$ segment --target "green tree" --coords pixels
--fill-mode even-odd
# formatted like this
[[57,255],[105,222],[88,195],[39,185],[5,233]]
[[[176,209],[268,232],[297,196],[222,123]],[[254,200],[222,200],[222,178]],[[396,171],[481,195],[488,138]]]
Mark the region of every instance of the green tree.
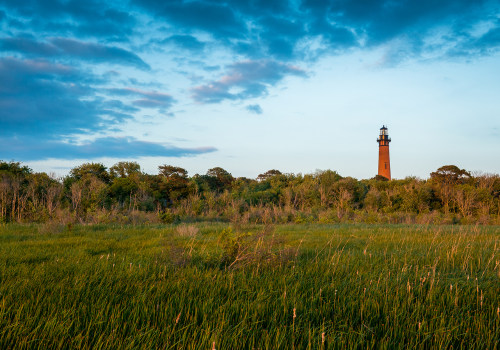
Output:
[[111,181],[111,177],[107,170],[106,166],[101,163],[85,163],[81,165],[74,168],[70,170],[70,176],[77,180],[79,180],[89,175],[94,176],[105,184],[109,184]]
[[26,178],[33,172],[28,166],[24,166],[17,162],[8,162],[0,161],[0,222],[7,221],[21,221],[26,211],[27,204],[26,187],[28,183]]
[[190,191],[189,185],[188,172],[182,168],[169,165],[163,165],[159,167],[159,189],[169,204],[173,204],[180,199],[187,197]]
[[171,178],[180,178],[187,179],[187,176],[188,172],[184,169],[183,168],[169,165],[162,165],[158,167],[159,171],[159,175],[170,179]]
[[1,161],[0,159],[0,174],[4,173],[8,173],[15,176],[19,176],[24,177],[32,173],[32,169],[31,169],[27,166],[21,165],[21,163],[19,162],[12,162],[14,161],[9,162]]
[[220,167],[210,168],[207,172],[205,180],[209,183],[210,188],[218,192],[222,192],[226,189],[230,189],[231,185],[234,180],[233,176],[228,172],[224,169]]
[[360,207],[368,190],[368,188],[362,183],[351,177],[346,177],[336,182],[333,186],[333,195],[334,205],[337,210],[337,214],[338,218],[342,218],[347,212],[356,208]]
[[269,170],[264,173],[258,175],[257,177],[257,181],[264,181],[274,176],[275,176],[283,174],[278,170],[274,169],[270,169],[272,170]]
[[452,209],[451,206],[453,203],[454,192],[454,188],[456,185],[463,184],[470,181],[472,178],[469,172],[454,165],[447,165],[439,168],[434,172],[430,173],[431,181],[434,185],[434,189],[442,203],[445,213],[447,213]]
[[122,161],[117,163],[110,168],[110,174],[112,178],[118,177],[123,178],[128,177],[134,174],[139,174],[140,172],[140,166],[139,164],[135,162]]
[[321,206],[324,207],[330,207],[333,203],[333,185],[338,181],[343,178],[335,171],[329,170],[324,171],[318,171],[314,174],[317,181],[318,187],[318,192],[320,196]]
[[454,165],[447,165],[439,168],[434,172],[430,174],[432,180],[439,183],[452,184],[461,184],[467,182],[472,178],[471,174],[467,171],[463,169],[461,169]]
[[28,175],[26,179],[27,180],[27,184],[25,188],[25,197],[27,201],[27,206],[29,213],[29,219],[33,221],[44,221],[53,215],[55,210],[60,205],[60,195],[62,191],[62,184],[57,180],[42,172],[43,173],[33,173]]

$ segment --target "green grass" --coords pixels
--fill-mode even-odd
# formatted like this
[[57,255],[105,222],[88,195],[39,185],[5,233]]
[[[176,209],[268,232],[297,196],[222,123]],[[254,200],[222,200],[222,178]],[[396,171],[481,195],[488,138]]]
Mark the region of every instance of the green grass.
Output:
[[232,228],[228,225],[204,223],[193,226],[160,226],[126,227],[101,225],[65,227],[54,225],[0,225],[0,348],[104,348],[145,349],[160,348],[211,349],[214,343],[217,349],[258,348],[302,349],[353,348],[471,348],[498,349],[500,336],[500,227],[490,226],[322,225],[317,224],[303,225],[253,226]]

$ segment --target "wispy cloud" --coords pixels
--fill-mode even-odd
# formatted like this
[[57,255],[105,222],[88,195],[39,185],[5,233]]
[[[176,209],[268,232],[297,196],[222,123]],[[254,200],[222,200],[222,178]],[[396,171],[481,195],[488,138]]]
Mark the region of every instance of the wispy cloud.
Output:
[[3,6],[23,30],[34,29],[38,32],[47,33],[58,33],[62,35],[70,35],[81,38],[87,37],[104,38],[110,41],[127,41],[136,24],[136,18],[128,12],[129,9],[116,2],[103,2],[98,0],[74,1],[59,0],[29,1],[0,0],[0,7]]
[[61,38],[53,38],[46,42],[38,41],[32,38],[20,37],[0,38],[0,50],[7,52],[18,52],[30,57],[42,57],[47,58],[51,57],[66,58],[77,58],[87,62],[116,64],[134,66],[141,69],[150,69],[149,65],[144,62],[140,57],[133,53],[121,48],[93,43],[88,43],[73,39]]
[[[303,43],[312,40],[319,40],[323,48],[321,52],[337,54],[353,48],[369,48],[401,43],[402,39],[410,43],[388,52],[394,52],[400,57],[416,57],[423,53],[445,51],[443,48],[460,44],[460,38],[477,24],[485,20],[497,20],[499,13],[498,2],[494,0],[442,0],[437,2],[432,0],[412,1],[373,0],[359,1],[342,0],[338,1],[326,1],[304,0],[297,3],[292,1],[246,1],[222,2],[202,1],[176,2],[138,1],[134,2],[137,6],[154,15],[188,35],[194,30],[209,33],[214,39],[241,54],[253,59],[267,57],[286,61],[310,56],[310,48]],[[449,32],[440,45],[425,46],[425,40],[444,28]],[[500,27],[496,22],[495,28]]]
[[187,2],[175,1],[171,1],[161,2],[153,0],[132,0],[133,3],[163,18],[177,27],[201,30],[212,33],[217,39],[226,38],[234,38],[241,37],[246,32],[246,26],[243,20],[237,16],[229,4],[209,1],[191,1]]
[[161,44],[172,44],[187,50],[194,51],[199,51],[204,49],[205,43],[201,42],[195,37],[191,35],[173,35],[161,41]]
[[128,96],[134,96],[140,98],[133,101],[132,100],[132,104],[139,107],[150,108],[168,108],[172,105],[175,100],[171,95],[154,91],[148,91],[132,88],[121,88],[119,89],[115,88],[106,90],[113,95]]
[[224,76],[219,80],[211,82],[207,84],[193,88],[193,98],[200,103],[215,103],[224,100],[235,100],[259,97],[268,94],[268,87],[274,85],[283,79],[286,75],[292,75],[305,77],[306,73],[300,68],[274,61],[263,60],[257,61],[244,61],[233,64],[228,67],[228,74]]
[[[26,1],[0,0],[0,19],[8,17],[26,32],[33,30],[46,36],[65,37],[71,36],[76,39],[96,38],[127,43],[137,34],[136,29],[146,24],[175,29],[175,34],[168,37],[164,44],[174,44],[189,50],[200,51],[204,45],[193,33],[206,33],[220,45],[252,59],[268,57],[285,61],[312,56],[307,52],[312,49],[303,43],[313,40],[320,41],[325,52],[336,54],[355,47],[375,47],[381,45],[397,44],[400,39],[414,42],[404,46],[409,58],[428,50],[447,52],[443,48],[462,44],[460,39],[474,26],[487,20],[491,21],[495,28],[500,28],[498,21],[499,9],[497,0],[440,0],[405,1],[377,0],[353,1],[348,0],[330,1],[303,0],[298,2],[292,1],[244,1],[218,2],[210,0],[179,1],[134,0],[130,2],[105,2],[90,0],[85,2],[60,0],[40,1]],[[449,32],[440,45],[424,46],[425,40],[445,27]],[[488,54],[487,45],[497,43],[484,39],[485,49],[479,54]],[[131,61],[140,62],[130,57]]]
[[263,111],[260,105],[256,104],[251,104],[253,105],[247,105],[246,108],[249,112],[257,114],[262,114],[263,112]]

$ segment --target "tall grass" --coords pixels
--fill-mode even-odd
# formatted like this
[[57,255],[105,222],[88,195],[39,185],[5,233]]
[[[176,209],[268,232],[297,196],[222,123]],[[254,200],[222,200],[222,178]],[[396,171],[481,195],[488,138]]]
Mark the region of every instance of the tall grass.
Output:
[[5,225],[0,228],[0,348],[165,348],[204,349],[267,348],[288,349],[454,347],[497,349],[500,336],[500,228],[492,226],[318,225],[238,226],[206,223],[188,226],[67,226],[43,228],[33,225]]

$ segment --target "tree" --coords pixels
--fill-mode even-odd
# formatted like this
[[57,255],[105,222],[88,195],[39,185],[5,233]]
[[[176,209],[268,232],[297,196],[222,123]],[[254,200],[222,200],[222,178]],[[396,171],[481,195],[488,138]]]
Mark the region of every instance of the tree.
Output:
[[454,193],[454,186],[465,183],[471,179],[470,173],[463,169],[461,169],[454,165],[447,165],[439,168],[434,172],[430,173],[431,180],[435,185],[436,192],[438,193],[443,204],[444,209],[446,213],[450,211],[450,203],[451,205]]
[[62,189],[61,183],[43,172],[41,173],[34,173],[27,176],[27,183],[25,190],[29,208],[29,214],[30,220],[37,221],[43,221],[49,216],[51,216],[58,205],[59,201],[58,197]]
[[118,202],[122,208],[127,200],[129,201],[129,207],[132,203],[132,197],[136,194],[139,187],[137,182],[129,177],[116,177],[113,181],[109,188],[109,192],[112,198],[115,198]]
[[122,161],[117,163],[110,168],[110,174],[113,179],[111,184],[109,187],[109,195],[116,200],[121,207],[124,207],[127,201],[129,208],[135,208],[137,203],[137,194],[141,180],[144,177],[140,171],[140,165],[135,162]]
[[432,188],[425,182],[415,179],[406,184],[402,184],[399,186],[402,199],[401,208],[405,211],[409,213],[411,212],[416,213],[423,213],[428,212],[431,206],[432,198]]
[[336,182],[333,186],[333,196],[334,204],[337,210],[337,215],[340,219],[346,212],[355,207],[359,206],[367,191],[366,186],[355,179],[350,177],[346,177]]
[[495,202],[500,196],[500,176],[492,174],[476,174],[475,177],[476,184],[478,191],[478,204],[480,215],[485,216],[490,215],[490,213],[494,207]]
[[140,166],[139,164],[135,162],[122,161],[117,163],[110,168],[110,174],[113,178],[118,177],[123,178],[131,176],[133,174],[139,174],[140,172]]
[[234,180],[233,176],[228,172],[224,169],[220,167],[216,167],[208,170],[206,176],[210,178],[207,180],[211,182],[210,186],[213,190],[222,191],[225,189],[229,188]]
[[479,191],[473,186],[468,184],[462,185],[457,185],[453,192],[453,199],[456,205],[463,217],[469,216],[476,207],[476,200],[479,195]]
[[272,177],[277,175],[281,175],[282,174],[279,170],[273,169],[271,170],[269,170],[262,174],[259,174],[257,178],[258,181],[264,181]]
[[221,182],[225,184],[229,184],[234,180],[232,175],[224,169],[220,167],[216,167],[208,170],[206,174],[207,176],[211,176],[215,177]]
[[332,192],[334,183],[342,179],[342,177],[335,171],[329,170],[324,171],[316,171],[315,177],[318,182],[318,191],[320,195],[321,207],[329,207],[332,203],[333,194]]
[[187,176],[188,172],[182,168],[169,165],[163,165],[159,167],[159,176],[161,180],[159,184],[159,188],[161,193],[163,193],[171,204],[179,199],[187,197],[189,193],[189,181]]
[[162,165],[158,167],[159,171],[159,175],[162,176],[169,178],[182,178],[187,179],[187,176],[188,172],[184,169],[180,167],[177,167],[169,165]]
[[471,179],[471,174],[465,170],[461,169],[454,165],[447,165],[439,168],[434,172],[430,174],[432,180],[440,183],[453,184],[461,184],[466,182]]
[[101,163],[86,163],[74,168],[70,172],[70,176],[78,180],[82,179],[87,175],[92,175],[104,183],[109,184],[111,179],[110,175],[107,171],[107,168]]
[[7,221],[7,212],[10,211],[10,219],[13,220],[21,221],[27,202],[27,197],[25,191],[27,184],[27,177],[33,172],[28,166],[23,166],[18,162],[8,162],[0,161],[0,221]]
[[3,173],[9,173],[15,176],[20,176],[24,177],[32,173],[32,169],[31,169],[27,166],[22,166],[20,162],[5,162],[0,160],[0,174]]

